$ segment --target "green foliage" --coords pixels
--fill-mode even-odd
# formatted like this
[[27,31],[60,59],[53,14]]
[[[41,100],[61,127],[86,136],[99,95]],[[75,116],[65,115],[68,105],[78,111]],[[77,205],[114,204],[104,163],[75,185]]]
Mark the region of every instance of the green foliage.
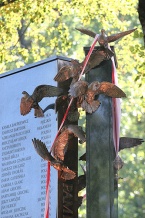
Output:
[[[22,66],[31,63],[35,62],[53,55],[61,55],[79,59],[81,62],[84,58],[83,46],[90,46],[93,41],[90,37],[83,35],[76,30],[75,27],[85,27],[98,33],[101,28],[107,29],[108,35],[118,32],[137,27],[137,31],[115,43],[115,50],[117,55],[118,67],[118,72],[119,86],[127,93],[127,99],[122,99],[121,136],[144,137],[145,133],[145,93],[144,89],[145,75],[145,51],[143,47],[143,37],[141,27],[139,23],[137,11],[137,1],[127,0],[102,0],[104,1],[94,0],[45,0],[18,0],[8,4],[8,1],[0,1],[0,6],[5,2],[5,6],[0,7],[0,28],[1,33],[0,38],[0,72],[2,73]],[[145,217],[144,191],[145,169],[144,145],[141,146],[127,151],[121,151],[121,156],[125,163],[124,168],[120,170],[120,176],[124,178],[120,183],[119,188],[119,217],[123,218],[134,217]],[[80,217],[85,217],[84,212],[84,206],[82,206],[80,212]],[[85,144],[84,147],[80,149],[79,154],[85,153]]]

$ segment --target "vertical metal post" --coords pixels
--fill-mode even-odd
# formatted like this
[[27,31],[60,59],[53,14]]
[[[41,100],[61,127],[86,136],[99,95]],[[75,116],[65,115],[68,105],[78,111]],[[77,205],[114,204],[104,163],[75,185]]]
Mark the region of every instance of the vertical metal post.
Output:
[[[65,155],[64,164],[67,166],[76,173],[76,177],[72,180],[63,181],[61,180],[58,181],[58,218],[77,218],[78,216],[78,190],[77,186],[78,182],[77,180],[78,170],[78,139],[75,137],[73,137],[69,142],[67,151]],[[66,81],[58,84],[58,86],[63,88],[68,89],[71,81],[69,80]],[[58,126],[60,125],[62,120],[65,113],[60,109],[58,112]],[[58,66],[60,70],[60,66],[64,65],[65,64],[69,65],[69,62],[59,61]],[[73,124],[77,125],[77,122],[70,123],[70,121],[66,120],[64,125],[67,124]]]
[[[112,124],[112,99],[102,94],[98,96],[98,99],[101,103],[100,107],[95,113],[86,115],[86,135],[87,139],[86,148],[87,177],[87,218],[118,218],[117,211],[117,200],[114,204],[114,176],[113,161],[115,157],[114,153],[113,136],[112,129],[113,131]],[[112,64],[111,60],[107,60],[109,61],[105,61],[100,65],[94,69],[91,70],[86,76],[86,80],[90,83],[96,80],[100,82],[105,81],[112,82]],[[88,53],[89,48],[85,48],[85,53]],[[117,194],[117,188],[116,191]]]

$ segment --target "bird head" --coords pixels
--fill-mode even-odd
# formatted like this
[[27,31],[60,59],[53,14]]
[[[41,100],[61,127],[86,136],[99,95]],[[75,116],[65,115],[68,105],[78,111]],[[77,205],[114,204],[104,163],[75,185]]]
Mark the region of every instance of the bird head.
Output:
[[89,86],[89,90],[90,89],[93,91],[97,91],[99,89],[100,85],[101,84],[97,81],[92,82]]
[[101,34],[100,35],[104,38],[106,39],[107,35],[105,30],[103,29],[101,29]]
[[104,29],[101,29],[101,33],[102,35],[106,35],[106,33]]
[[25,96],[23,97],[29,97],[29,94],[25,91],[24,91],[21,93]]

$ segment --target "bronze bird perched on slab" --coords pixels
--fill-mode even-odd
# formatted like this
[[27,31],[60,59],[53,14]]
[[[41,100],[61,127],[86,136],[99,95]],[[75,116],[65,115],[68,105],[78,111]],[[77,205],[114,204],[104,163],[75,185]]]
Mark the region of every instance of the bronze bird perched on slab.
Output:
[[[100,34],[98,34],[98,40],[99,45],[102,47],[104,47],[106,52],[110,58],[114,55],[114,52],[108,47],[108,43],[113,42],[133,32],[137,29],[136,28],[134,29],[133,29],[126,31],[115,34],[108,36],[107,35],[105,30],[103,29],[102,29]],[[75,28],[84,34],[88,35],[94,38],[95,38],[95,37],[97,34],[97,33],[94,32],[87,29],[81,28]]]
[[[62,82],[70,78],[73,78],[72,84],[77,81],[83,68],[84,61],[80,63],[76,60],[73,60],[72,58],[70,65],[66,65],[61,68],[58,73],[54,78],[54,80],[58,82]],[[105,55],[104,51],[97,51],[93,53],[92,54],[88,62],[86,68],[84,72],[84,74],[87,73],[93,68],[97,66],[104,60],[105,60]]]
[[64,165],[62,161],[56,160],[51,154],[46,147],[46,145],[40,140],[35,138],[33,139],[32,140],[33,144],[35,149],[39,156],[40,155],[44,160],[48,160],[46,161],[50,162],[51,166],[53,166],[56,170],[61,171],[61,178],[66,180],[70,180],[74,178],[77,175],[74,172]]
[[63,161],[64,159],[65,154],[67,150],[67,148],[69,141],[73,136],[78,137],[81,141],[82,143],[86,141],[86,139],[84,131],[83,132],[82,127],[75,125],[73,125],[69,124],[71,125],[66,125],[62,128],[61,132],[57,138],[56,139],[54,143],[53,150],[52,149],[53,154],[56,159],[61,160]]
[[126,97],[126,94],[118,87],[112,83],[108,82],[101,82],[95,81],[90,84],[88,82],[84,81],[78,81],[70,87],[69,93],[73,98],[79,97],[81,98],[80,103],[81,101],[81,106],[86,112],[91,113],[92,113],[98,109],[100,105],[100,102],[97,100],[95,100],[95,96],[101,94],[102,94],[115,98],[119,98]]
[[37,117],[43,117],[44,115],[43,111],[39,105],[38,103],[45,97],[52,97],[61,95],[63,93],[63,89],[54,86],[48,85],[38,85],[34,90],[33,94],[31,95],[30,95],[25,91],[22,92],[23,96],[24,95],[21,99],[20,106],[20,111],[21,115],[25,115],[29,113],[30,112],[33,107],[34,109],[34,116]]

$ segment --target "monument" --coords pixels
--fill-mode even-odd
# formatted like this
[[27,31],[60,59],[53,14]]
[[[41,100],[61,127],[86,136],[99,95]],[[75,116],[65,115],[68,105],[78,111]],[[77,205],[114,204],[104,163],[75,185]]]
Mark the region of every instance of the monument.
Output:
[[[57,86],[57,83],[53,79],[62,63],[68,62],[69,59],[57,56],[55,56],[47,59],[0,75],[0,88],[2,95],[1,95],[0,118],[1,137],[0,138],[1,145],[0,150],[1,160],[0,158],[1,172],[1,178],[0,182],[1,186],[0,193],[1,191],[1,218],[26,217],[24,218],[44,217],[46,190],[46,184],[47,162],[38,156],[34,149],[32,142],[32,138],[36,137],[43,141],[49,150],[57,132],[57,117],[55,111],[51,109],[45,112],[44,118],[34,118],[34,114],[33,110],[26,116],[22,116],[20,113],[20,101],[22,96],[22,92],[26,90],[31,94],[36,86],[43,84],[49,84]],[[57,205],[57,194],[58,190],[57,171],[51,167],[50,187],[50,191],[49,195],[50,199],[50,204],[49,217],[52,218],[56,217]],[[44,98],[39,105],[44,109],[48,105],[55,102],[55,96],[50,98]],[[51,205],[53,201],[53,207]]]

